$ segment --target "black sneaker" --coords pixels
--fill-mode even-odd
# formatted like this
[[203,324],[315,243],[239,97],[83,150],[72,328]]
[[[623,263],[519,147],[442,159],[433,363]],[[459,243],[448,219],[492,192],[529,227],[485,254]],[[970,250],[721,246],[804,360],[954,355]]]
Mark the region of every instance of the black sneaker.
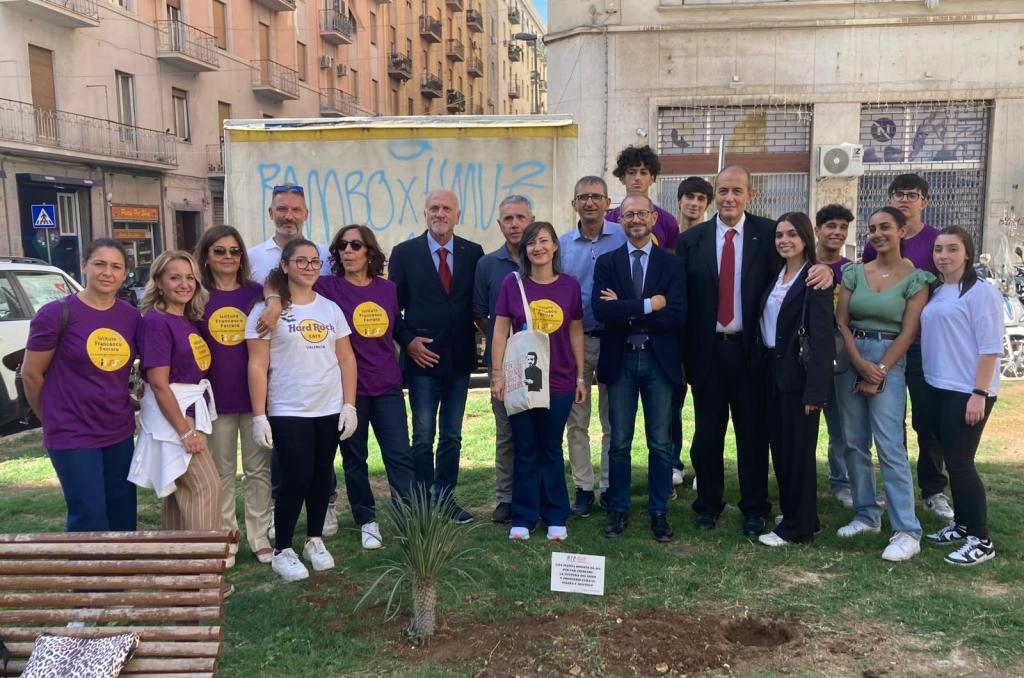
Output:
[[572,515],[580,518],[584,518],[589,516],[593,507],[594,501],[594,492],[582,490],[577,488],[575,497],[575,501],[571,508]]
[[990,541],[986,544],[974,536],[966,536],[964,544],[959,548],[946,556],[944,560],[948,563],[963,566],[971,566],[979,564],[995,557],[994,544]]
[[713,530],[716,526],[717,518],[713,513],[699,513],[695,519],[695,525],[698,530]]
[[474,522],[474,516],[457,504],[453,502],[451,505],[451,514],[452,520],[458,524],[466,524]]
[[766,528],[766,522],[763,516],[751,514],[744,516],[743,527],[743,534],[746,536],[752,536],[757,537],[764,533]]
[[615,538],[621,535],[628,523],[627,513],[614,511],[609,511],[607,523],[603,531],[605,538]]
[[651,516],[651,525],[652,535],[655,540],[663,543],[672,541],[674,538],[674,532],[667,520],[667,516],[663,514]]
[[939,546],[945,546],[962,542],[967,538],[966,528],[962,526],[958,526],[952,523],[935,533],[927,534],[925,537],[926,542],[932,545]]
[[[511,522],[512,512],[512,505],[508,502],[499,502],[492,513],[491,519],[493,523],[506,524]],[[472,521],[472,516],[469,517]]]

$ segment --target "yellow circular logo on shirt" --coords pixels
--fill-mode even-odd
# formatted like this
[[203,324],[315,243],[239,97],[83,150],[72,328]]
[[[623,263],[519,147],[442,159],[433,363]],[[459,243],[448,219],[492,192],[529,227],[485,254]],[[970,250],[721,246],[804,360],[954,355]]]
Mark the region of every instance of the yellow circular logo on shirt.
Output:
[[352,314],[352,319],[355,330],[361,336],[369,338],[383,337],[389,329],[389,319],[384,308],[372,301],[367,301],[357,305]]
[[86,353],[93,364],[101,370],[111,372],[116,371],[125,366],[130,359],[131,351],[129,344],[117,331],[107,328],[98,328],[91,333],[86,341]]
[[328,337],[328,328],[321,322],[311,319],[307,319],[298,324],[298,330],[307,341],[314,344],[323,342]]
[[208,345],[197,333],[190,333],[188,338],[196,364],[203,371],[208,370],[211,364],[211,353]]
[[208,330],[212,339],[223,346],[234,346],[243,342],[247,318],[238,308],[228,306],[217,309],[210,317],[208,321]]
[[530,302],[530,307],[533,325],[535,329],[546,334],[550,334],[556,331],[562,326],[564,318],[561,307],[552,301],[545,299]]

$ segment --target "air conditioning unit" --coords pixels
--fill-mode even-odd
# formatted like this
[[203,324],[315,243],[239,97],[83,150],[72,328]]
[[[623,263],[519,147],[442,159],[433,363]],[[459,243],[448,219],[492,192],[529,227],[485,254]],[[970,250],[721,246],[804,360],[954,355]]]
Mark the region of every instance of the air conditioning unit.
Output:
[[336,77],[346,77],[348,70],[348,64],[340,64],[336,66]]
[[333,67],[333,57],[328,55],[323,55],[319,57],[319,67],[322,69],[327,69]]
[[855,177],[863,175],[864,171],[863,160],[863,145],[844,143],[835,145],[819,147],[818,178],[830,178]]

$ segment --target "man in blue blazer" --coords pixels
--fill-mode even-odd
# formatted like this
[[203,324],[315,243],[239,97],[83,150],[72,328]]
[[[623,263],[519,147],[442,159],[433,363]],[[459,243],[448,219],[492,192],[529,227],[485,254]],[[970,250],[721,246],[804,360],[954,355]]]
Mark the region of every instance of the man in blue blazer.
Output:
[[[392,250],[389,265],[389,279],[396,284],[401,317],[396,322],[394,336],[401,348],[412,416],[412,449],[417,481],[424,488],[431,487],[436,500],[452,494],[457,483],[461,448],[461,431],[471,371],[475,365],[475,330],[472,305],[475,268],[483,253],[480,245],[453,235],[461,216],[457,197],[450,190],[436,189],[428,194],[424,215],[428,229],[423,235],[399,244]],[[461,523],[471,522],[474,516],[455,504],[452,518]],[[440,431],[435,460],[433,448],[439,415]]]
[[631,464],[630,453],[634,431],[638,397],[642,400],[647,434],[649,510],[653,538],[661,542],[670,541],[675,535],[667,520],[668,502],[672,488],[672,464],[674,459],[670,431],[672,392],[683,384],[680,348],[680,336],[686,314],[686,289],[679,262],[673,255],[653,245],[651,233],[657,217],[653,204],[646,195],[629,195],[622,203],[619,219],[628,238],[626,245],[600,256],[595,266],[592,305],[596,319],[604,325],[597,370],[598,381],[607,385],[611,431],[609,459],[608,519],[603,534],[610,539],[619,536],[626,527],[630,501]]

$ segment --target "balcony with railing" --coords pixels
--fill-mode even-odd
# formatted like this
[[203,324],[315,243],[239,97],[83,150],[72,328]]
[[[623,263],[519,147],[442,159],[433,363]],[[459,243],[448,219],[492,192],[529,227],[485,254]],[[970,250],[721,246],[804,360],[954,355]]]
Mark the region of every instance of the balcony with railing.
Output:
[[442,96],[443,82],[440,76],[433,74],[428,71],[423,71],[421,79],[421,95],[432,98],[438,98]]
[[78,28],[97,27],[101,24],[97,0],[4,0],[9,7],[44,21],[70,28]]
[[322,9],[320,13],[320,36],[324,41],[333,45],[353,44],[356,31],[355,23],[348,15],[337,9]]
[[541,93],[545,93],[548,91],[548,87],[547,80],[541,79],[538,82],[538,91]]
[[251,86],[254,93],[276,101],[289,100],[295,100],[299,98],[298,72],[271,60],[253,60],[251,64]]
[[508,12],[508,20],[510,25],[521,25],[521,13],[518,7],[509,7]]
[[420,34],[422,38],[431,43],[440,43],[442,40],[442,25],[441,21],[426,15],[420,15],[419,22]]
[[466,101],[465,96],[461,91],[454,89],[448,89],[446,93],[446,109],[449,114],[464,113],[466,108]]
[[157,20],[156,24],[157,34],[157,59],[186,71],[197,72],[217,70],[219,65],[215,36],[178,20]]
[[446,54],[448,59],[454,62],[461,62],[465,60],[465,48],[462,42],[457,39],[448,39],[446,47]]
[[465,0],[446,0],[446,5],[448,9],[454,12],[464,11]]
[[484,63],[482,57],[474,53],[467,59],[467,74],[473,78],[480,78],[484,77]]
[[412,76],[413,62],[411,55],[405,54],[398,52],[393,45],[389,53],[388,64],[388,73],[391,78],[402,82],[410,80]]
[[353,95],[335,88],[320,89],[320,114],[324,116],[337,117],[371,117],[373,113],[360,106],[357,98]]
[[467,28],[472,32],[482,33],[484,29],[484,22],[482,14],[479,10],[473,9],[468,9],[466,12],[466,16]]
[[521,46],[514,44],[508,44],[508,57],[511,62],[521,62],[523,58],[523,49]]
[[510,99],[518,99],[522,97],[522,84],[519,80],[514,80],[509,83],[508,95]]
[[255,0],[255,2],[275,12],[292,11],[296,11],[296,4],[295,0]]
[[38,108],[27,102],[5,99],[0,99],[0,151],[13,151],[33,156],[56,159],[90,160],[103,165],[142,167],[164,169],[176,167],[176,137],[163,132],[127,125],[114,121],[57,110]]
[[225,170],[223,151],[223,143],[211,144],[206,145],[207,175],[213,177],[223,177]]

